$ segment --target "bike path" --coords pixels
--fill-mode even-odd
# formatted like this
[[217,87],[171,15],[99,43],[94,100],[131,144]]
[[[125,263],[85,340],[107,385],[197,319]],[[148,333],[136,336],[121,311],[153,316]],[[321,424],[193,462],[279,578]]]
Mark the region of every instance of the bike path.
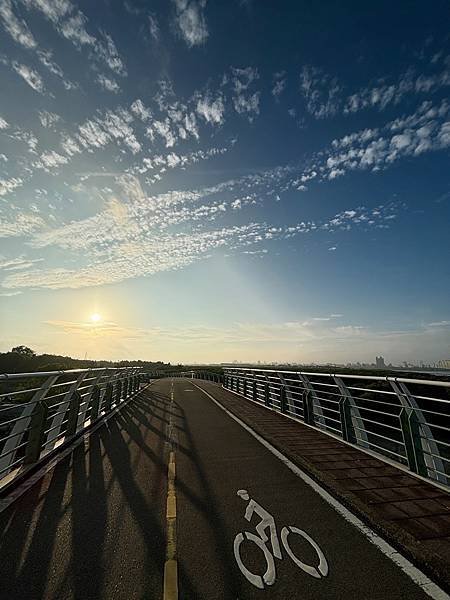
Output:
[[[176,432],[177,553],[179,566],[179,598],[191,599],[315,598],[421,599],[430,597],[357,529],[345,519],[310,487],[188,380],[175,379],[173,388],[176,413]],[[244,517],[248,502],[236,494],[242,489],[275,519],[282,559],[274,559],[276,574],[274,583],[261,590],[248,581],[238,566],[234,551],[234,540],[239,533],[247,531],[255,535],[260,518],[254,513],[250,524]],[[328,564],[328,574],[324,577],[314,577],[298,567],[287,554],[281,539],[283,526],[294,526],[306,532],[322,550]],[[267,566],[263,551],[254,542],[246,540],[240,546],[241,562],[255,575],[264,575]],[[291,550],[301,561],[317,568],[319,563],[318,554],[304,538],[292,533],[287,537]],[[160,382],[161,390],[170,383]]]

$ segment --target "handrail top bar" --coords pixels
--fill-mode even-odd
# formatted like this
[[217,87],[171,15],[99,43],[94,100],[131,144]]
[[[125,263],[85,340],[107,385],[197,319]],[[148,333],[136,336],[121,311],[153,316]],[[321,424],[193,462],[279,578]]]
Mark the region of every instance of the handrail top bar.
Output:
[[404,378],[400,377],[388,376],[353,375],[348,374],[336,373],[311,372],[299,371],[289,371],[272,369],[239,367],[223,367],[224,371],[230,370],[241,371],[249,371],[269,373],[296,374],[300,374],[308,376],[331,377],[335,377],[351,379],[357,379],[394,382],[409,383],[425,385],[437,385],[450,388],[450,381]]
[[76,369],[66,370],[48,371],[44,372],[40,371],[28,373],[16,373],[8,374],[4,373],[0,374],[0,380],[7,380],[28,378],[35,377],[47,377],[56,375],[73,374],[89,373],[93,372],[106,371],[122,372],[125,371],[142,369],[142,367],[107,367],[101,368]]

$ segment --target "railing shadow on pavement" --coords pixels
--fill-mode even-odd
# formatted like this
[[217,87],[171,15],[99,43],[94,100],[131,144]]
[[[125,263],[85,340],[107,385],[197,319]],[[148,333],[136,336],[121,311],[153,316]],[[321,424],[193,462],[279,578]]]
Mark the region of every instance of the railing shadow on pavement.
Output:
[[[73,451],[0,515],[1,538],[0,545],[0,562],[2,569],[0,596],[14,600],[33,598],[72,598],[76,600],[110,597],[114,590],[111,586],[111,560],[118,548],[129,550],[122,524],[126,519],[138,538],[143,555],[129,558],[143,561],[140,570],[144,579],[142,586],[147,590],[144,596],[130,594],[126,597],[151,597],[161,596],[160,590],[151,590],[156,580],[161,587],[165,556],[165,532],[164,511],[167,468],[166,429],[167,418],[163,394],[154,394],[148,389],[141,392]],[[197,593],[181,570],[187,596],[194,599]],[[124,573],[118,572],[118,581],[124,577]]]

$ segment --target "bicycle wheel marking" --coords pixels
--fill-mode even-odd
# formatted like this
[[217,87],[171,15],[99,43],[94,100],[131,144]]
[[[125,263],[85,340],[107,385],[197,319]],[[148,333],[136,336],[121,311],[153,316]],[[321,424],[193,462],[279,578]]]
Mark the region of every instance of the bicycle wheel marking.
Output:
[[[290,557],[297,566],[313,577],[320,579],[327,576],[328,572],[328,563],[322,551],[315,541],[304,531],[292,526],[282,528],[281,534],[283,545]],[[317,568],[311,565],[308,565],[300,560],[292,551],[290,547],[287,539],[290,532],[298,534],[309,542],[310,544],[315,550],[319,558],[319,563]]]
[[[234,543],[234,552],[236,560],[241,571],[250,582],[256,587],[260,589],[264,589],[264,583],[269,586],[275,582],[276,574],[275,569],[274,558],[261,538],[249,532],[241,532],[236,537]],[[266,572],[263,576],[252,573],[243,563],[240,554],[240,547],[245,538],[250,541],[256,544],[263,552],[266,560],[267,566]]]
[[[260,589],[274,584],[276,579],[275,558],[283,559],[274,517],[253,499],[246,490],[238,490],[236,495],[248,503],[244,517],[250,523],[254,514],[259,517],[260,521],[255,528],[258,535],[247,531],[238,533],[234,540],[234,554],[238,567],[242,573],[251,584]],[[324,554],[319,545],[305,531],[293,526],[284,526],[281,531],[281,542],[287,554],[298,568],[317,580],[327,576],[329,571],[328,563]],[[263,575],[251,572],[244,564],[241,557],[241,546],[244,541],[252,542],[263,552],[267,567],[266,571]],[[288,542],[288,537],[290,533],[299,535],[311,545],[318,557],[318,562],[317,566],[306,564],[295,555]],[[270,537],[266,534],[269,529]],[[269,539],[271,548],[269,549]]]

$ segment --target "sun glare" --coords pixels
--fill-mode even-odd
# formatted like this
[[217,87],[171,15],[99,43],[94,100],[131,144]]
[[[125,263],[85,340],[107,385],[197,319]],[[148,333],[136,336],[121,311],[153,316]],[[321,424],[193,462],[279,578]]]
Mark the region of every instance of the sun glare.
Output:
[[90,316],[90,320],[94,323],[99,323],[97,322],[101,321],[101,315],[97,313],[95,313]]

